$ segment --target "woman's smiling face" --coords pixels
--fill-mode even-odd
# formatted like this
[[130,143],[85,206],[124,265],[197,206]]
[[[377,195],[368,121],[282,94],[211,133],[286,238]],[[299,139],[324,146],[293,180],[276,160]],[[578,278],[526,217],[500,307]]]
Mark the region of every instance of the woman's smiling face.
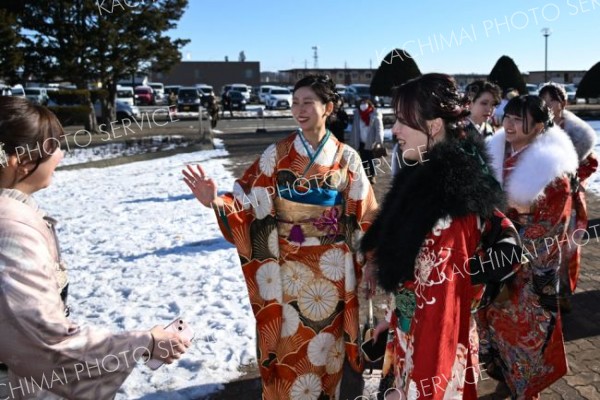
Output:
[[317,95],[313,90],[308,87],[300,87],[294,92],[291,110],[294,118],[303,131],[311,131],[319,128],[325,125],[325,121],[327,117],[327,109],[326,105]]

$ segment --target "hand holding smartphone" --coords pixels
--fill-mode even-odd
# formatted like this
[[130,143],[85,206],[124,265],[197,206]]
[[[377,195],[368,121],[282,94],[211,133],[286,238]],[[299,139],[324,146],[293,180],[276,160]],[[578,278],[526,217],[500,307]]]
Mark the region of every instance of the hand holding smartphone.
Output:
[[[194,338],[195,334],[191,326],[180,317],[178,317],[164,328],[165,332],[170,332],[178,334],[181,338],[187,341],[191,342]],[[172,343],[163,340],[158,342],[158,351],[169,353],[170,349],[172,352]],[[161,360],[152,358],[146,364],[150,369],[155,370],[165,363]]]

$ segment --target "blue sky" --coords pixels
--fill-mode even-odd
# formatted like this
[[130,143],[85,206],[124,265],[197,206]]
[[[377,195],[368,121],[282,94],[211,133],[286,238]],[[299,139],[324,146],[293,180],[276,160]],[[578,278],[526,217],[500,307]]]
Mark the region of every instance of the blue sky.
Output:
[[237,61],[240,51],[244,50],[247,61],[261,61],[261,71],[273,71],[314,66],[312,46],[318,46],[319,68],[343,68],[346,62],[348,67],[363,68],[379,66],[382,57],[394,48],[404,48],[414,58],[422,72],[471,73],[488,73],[501,55],[512,57],[522,72],[544,70],[544,38],[540,30],[547,27],[552,31],[548,39],[548,70],[587,70],[600,60],[600,0],[494,0],[420,0],[319,0],[236,0],[222,1],[190,0],[188,8],[172,36],[192,39],[183,51],[184,60],[201,61],[222,61],[227,55],[231,61]]

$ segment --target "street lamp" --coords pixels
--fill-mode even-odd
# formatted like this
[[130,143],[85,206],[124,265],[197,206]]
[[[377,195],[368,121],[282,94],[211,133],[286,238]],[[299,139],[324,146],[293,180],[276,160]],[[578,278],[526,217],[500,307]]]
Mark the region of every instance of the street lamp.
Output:
[[547,74],[548,70],[548,37],[551,35],[552,31],[548,28],[543,28],[542,31],[541,31],[545,39],[545,63],[544,78],[544,82],[548,82]]

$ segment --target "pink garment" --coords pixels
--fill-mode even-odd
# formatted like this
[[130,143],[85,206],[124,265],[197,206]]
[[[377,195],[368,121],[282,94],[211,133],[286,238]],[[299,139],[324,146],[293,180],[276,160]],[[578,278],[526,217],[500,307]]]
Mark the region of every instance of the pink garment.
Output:
[[[8,391],[9,399],[57,398],[46,392],[70,399],[111,399],[153,341],[149,332],[123,332],[114,334],[102,329],[90,327],[81,327],[67,319],[59,292],[60,284],[57,277],[58,253],[53,234],[42,217],[42,213],[32,205],[33,201],[16,190],[0,190],[0,362],[8,366],[9,383],[0,380],[0,393]],[[22,198],[27,201],[15,198],[15,193]]]

